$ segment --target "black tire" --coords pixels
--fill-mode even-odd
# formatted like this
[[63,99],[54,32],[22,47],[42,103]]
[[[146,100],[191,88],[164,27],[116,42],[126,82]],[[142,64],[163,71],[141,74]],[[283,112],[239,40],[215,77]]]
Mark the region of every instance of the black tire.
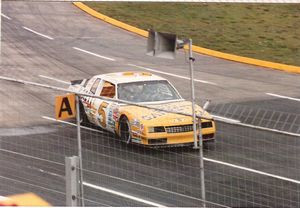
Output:
[[120,139],[128,144],[129,143],[131,142],[130,127],[128,119],[126,116],[124,116],[120,119],[119,123],[119,127]]
[[84,108],[83,103],[82,105],[81,101],[79,105],[80,113],[81,124],[85,125],[89,124],[89,122],[86,114]]

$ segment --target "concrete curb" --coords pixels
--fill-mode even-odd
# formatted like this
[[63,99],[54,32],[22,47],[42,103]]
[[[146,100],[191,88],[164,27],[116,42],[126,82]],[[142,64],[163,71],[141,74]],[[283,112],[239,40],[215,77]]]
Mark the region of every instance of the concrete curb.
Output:
[[[289,65],[277,63],[266,61],[250,58],[236,55],[225,53],[193,45],[193,51],[199,53],[211,56],[228,60],[247,64],[270,68],[279,70],[292,73],[300,73],[300,67],[298,66]],[[73,2],[73,4],[82,10],[91,15],[108,23],[118,27],[134,33],[144,37],[148,37],[148,32],[144,30],[135,27],[114,19],[100,13],[92,9],[81,2]]]
[[148,31],[143,30],[132,26],[122,22],[109,17],[102,14],[92,9],[81,2],[73,2],[73,4],[82,10],[91,15],[95,17],[113,25],[121,28],[134,33],[140,35],[144,37],[148,37]]

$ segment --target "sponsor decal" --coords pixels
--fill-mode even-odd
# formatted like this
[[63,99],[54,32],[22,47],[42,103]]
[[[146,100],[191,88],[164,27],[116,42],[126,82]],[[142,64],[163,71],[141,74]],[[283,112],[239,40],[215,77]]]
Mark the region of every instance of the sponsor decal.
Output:
[[140,121],[138,119],[134,119],[131,121],[131,125],[139,128],[140,126]]
[[[158,106],[160,109],[165,110],[173,111],[177,112],[188,113],[191,111],[191,105],[189,104],[179,105],[171,104],[168,104],[164,105]],[[167,114],[169,114],[169,113],[161,111],[156,110],[152,110],[150,114],[142,116],[142,119],[147,120],[151,120],[157,118],[158,118]],[[177,120],[173,122],[182,122],[179,120]]]
[[161,111],[154,111],[152,112],[148,115],[146,115],[142,116],[142,119],[147,120],[151,120],[157,118],[158,118],[167,114],[168,114],[168,113]]
[[115,127],[115,121],[113,117],[113,112],[112,108],[109,108],[108,113],[107,125],[111,127]]
[[131,141],[135,143],[141,143],[141,139],[137,138],[132,138]]
[[186,119],[184,118],[179,118],[181,117],[173,119],[173,123],[180,123],[186,121]]
[[190,104],[178,105],[171,104],[168,104],[164,105],[158,107],[161,108],[163,110],[170,110],[180,112],[185,112],[190,110],[191,109],[191,105]]
[[112,117],[115,122],[119,120],[120,114],[119,110],[117,106],[113,104],[112,108],[113,110],[112,109],[113,114]]

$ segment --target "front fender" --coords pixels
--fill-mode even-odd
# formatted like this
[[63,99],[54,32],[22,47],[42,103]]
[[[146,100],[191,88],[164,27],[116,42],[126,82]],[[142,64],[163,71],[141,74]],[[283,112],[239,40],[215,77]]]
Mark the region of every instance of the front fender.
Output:
[[118,136],[120,136],[119,128],[120,124],[120,121],[124,116],[128,118],[130,124],[131,126],[131,122],[134,118],[133,114],[128,112],[129,111],[120,111],[119,114],[118,118],[116,119],[115,126],[115,131]]

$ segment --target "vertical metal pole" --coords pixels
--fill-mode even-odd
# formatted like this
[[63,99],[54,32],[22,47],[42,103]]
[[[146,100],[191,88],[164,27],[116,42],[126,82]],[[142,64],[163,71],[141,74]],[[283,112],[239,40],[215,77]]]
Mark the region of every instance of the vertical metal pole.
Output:
[[193,122],[194,142],[194,146],[193,148],[197,149],[198,147],[197,136],[196,121],[195,104],[194,79],[194,74],[193,63],[195,59],[193,58],[192,49],[192,39],[189,39],[189,64],[190,68],[191,90],[192,108]]
[[81,137],[80,120],[80,111],[79,100],[79,96],[77,95],[75,95],[76,99],[76,114],[77,132],[78,150],[79,163],[79,167],[80,183],[80,196],[81,206],[84,206],[84,201],[83,184],[83,173],[82,158]]
[[79,163],[79,158],[76,156],[72,156],[74,157],[65,157],[65,168],[66,188],[66,206],[72,206],[70,207],[80,206],[78,197],[79,195],[79,182],[78,184],[79,178],[79,173],[78,169]]
[[201,118],[198,119],[199,138],[199,153],[200,167],[200,171],[201,189],[201,198],[203,201],[202,207],[206,208],[206,202],[205,185],[204,168],[203,151],[203,138],[202,133]]
[[0,67],[2,64],[2,0],[0,0]]
[[193,122],[194,142],[194,149],[198,149],[199,148],[200,171],[201,189],[201,198],[203,201],[203,205],[201,205],[205,208],[206,206],[206,202],[205,204],[206,199],[205,190],[204,171],[203,151],[203,143],[202,130],[201,121],[200,117],[198,120],[199,136],[199,145],[198,147],[197,136],[197,130],[196,126],[197,124],[195,108],[195,99],[194,80],[194,75],[193,62],[196,60],[193,58],[192,49],[192,39],[189,39],[189,60],[190,68],[191,88],[192,106]]

